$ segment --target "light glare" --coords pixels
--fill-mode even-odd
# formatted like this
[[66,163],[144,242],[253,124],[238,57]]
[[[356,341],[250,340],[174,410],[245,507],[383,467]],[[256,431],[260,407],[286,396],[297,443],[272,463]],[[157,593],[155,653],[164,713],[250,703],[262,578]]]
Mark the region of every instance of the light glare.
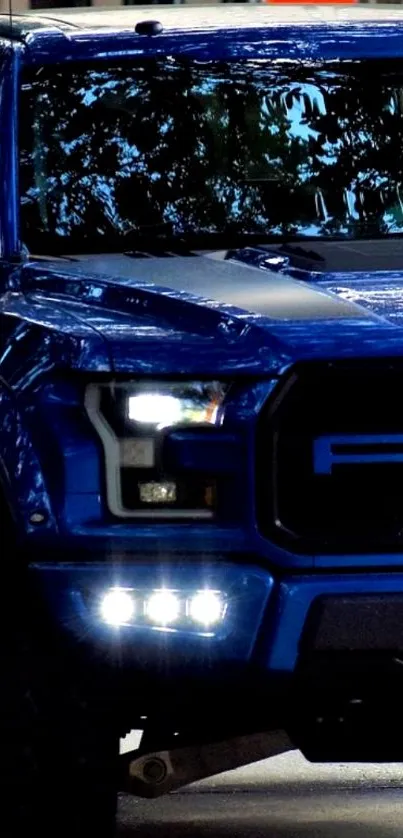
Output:
[[173,396],[154,393],[147,393],[129,397],[128,402],[128,411],[129,419],[143,424],[156,425],[161,427],[168,427],[177,424],[181,419],[182,412],[181,401]]
[[189,613],[192,619],[196,622],[208,627],[212,626],[221,620],[224,612],[224,604],[220,595],[213,591],[206,590],[198,593],[190,600]]
[[103,620],[110,625],[115,626],[123,625],[129,623],[133,618],[135,614],[135,604],[133,596],[128,592],[122,589],[116,588],[110,590],[103,598],[101,604],[101,612]]
[[152,622],[162,626],[168,626],[173,623],[178,619],[180,612],[180,600],[173,592],[166,590],[161,590],[152,594],[147,603],[146,608],[146,612],[148,617]]

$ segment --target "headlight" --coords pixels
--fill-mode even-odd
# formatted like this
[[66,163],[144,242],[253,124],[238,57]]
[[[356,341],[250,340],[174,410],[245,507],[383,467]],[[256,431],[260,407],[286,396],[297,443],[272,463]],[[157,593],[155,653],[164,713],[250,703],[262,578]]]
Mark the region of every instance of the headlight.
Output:
[[196,392],[190,390],[174,395],[152,392],[140,393],[128,397],[128,418],[140,424],[156,426],[160,430],[182,424],[216,424],[221,400],[220,394],[209,391]]
[[128,411],[129,419],[139,423],[155,425],[159,429],[166,427],[172,427],[180,422],[182,416],[181,401],[173,396],[154,393],[148,393],[129,396],[128,401]]
[[219,426],[223,420],[223,405],[228,386],[218,382],[134,382],[90,385],[86,389],[85,404],[88,415],[102,442],[105,456],[108,507],[112,513],[121,517],[170,518],[212,518],[215,501],[215,481],[213,475],[175,474],[167,472],[164,462],[164,440],[171,429],[189,426]]

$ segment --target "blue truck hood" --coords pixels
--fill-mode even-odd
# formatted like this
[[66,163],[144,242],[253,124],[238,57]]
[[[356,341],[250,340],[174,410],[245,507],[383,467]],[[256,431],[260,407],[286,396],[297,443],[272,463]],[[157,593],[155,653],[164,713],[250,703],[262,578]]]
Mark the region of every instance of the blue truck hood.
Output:
[[[188,256],[134,258],[129,255],[80,256],[70,261],[39,261],[26,265],[21,272],[21,286],[32,310],[31,322],[37,307],[42,326],[46,326],[46,311],[52,312],[52,329],[59,327],[63,331],[85,333],[87,339],[91,336],[99,356],[101,345],[108,358],[110,369],[116,372],[165,374],[176,373],[242,373],[276,375],[297,360],[367,356],[403,356],[403,271],[343,271],[323,273],[293,269],[288,262],[258,247],[232,252],[201,252]],[[88,368],[88,349],[77,365]]]

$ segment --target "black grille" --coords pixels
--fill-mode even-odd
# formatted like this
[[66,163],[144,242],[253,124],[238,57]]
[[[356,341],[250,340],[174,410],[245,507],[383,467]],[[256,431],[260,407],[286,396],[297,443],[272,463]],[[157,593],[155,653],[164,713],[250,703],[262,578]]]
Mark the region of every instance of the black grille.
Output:
[[[297,366],[276,390],[260,419],[257,450],[257,493],[259,528],[266,537],[296,552],[350,553],[394,551],[403,551],[403,362],[368,362],[356,364],[313,364]],[[333,435],[332,448],[325,439],[325,448],[328,455],[321,473],[318,459],[314,460],[314,445],[317,454],[318,439]]]

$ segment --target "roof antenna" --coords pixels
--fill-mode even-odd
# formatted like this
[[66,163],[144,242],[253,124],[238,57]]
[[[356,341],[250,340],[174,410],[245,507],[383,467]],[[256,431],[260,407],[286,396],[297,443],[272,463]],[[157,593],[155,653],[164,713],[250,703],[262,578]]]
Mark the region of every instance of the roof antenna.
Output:
[[12,0],[9,0],[9,17],[10,29],[12,29],[13,23],[13,13],[12,4]]

